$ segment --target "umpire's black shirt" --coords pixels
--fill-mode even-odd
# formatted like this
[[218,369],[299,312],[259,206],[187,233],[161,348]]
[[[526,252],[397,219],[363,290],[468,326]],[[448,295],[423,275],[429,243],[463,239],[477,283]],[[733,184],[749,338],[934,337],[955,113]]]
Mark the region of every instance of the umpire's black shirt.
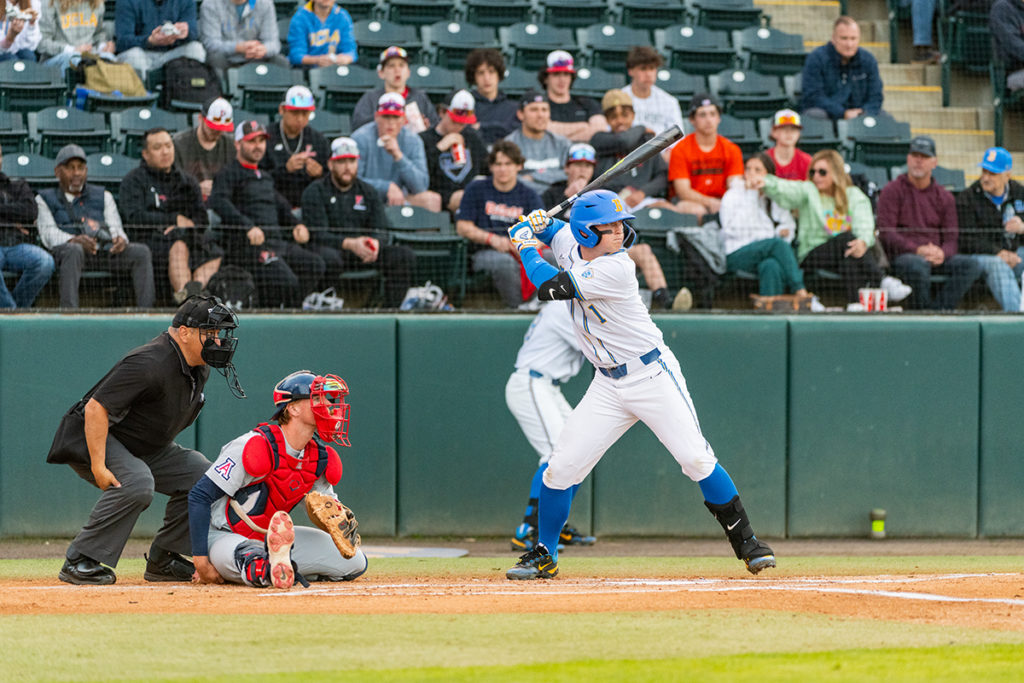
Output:
[[204,398],[203,389],[211,371],[206,365],[190,367],[169,333],[165,332],[153,340],[128,352],[63,418],[47,459],[50,463],[90,462],[84,435],[84,407],[91,397],[102,405],[109,414],[109,433],[134,455],[144,459],[168,446],[180,432],[192,424],[203,406]]

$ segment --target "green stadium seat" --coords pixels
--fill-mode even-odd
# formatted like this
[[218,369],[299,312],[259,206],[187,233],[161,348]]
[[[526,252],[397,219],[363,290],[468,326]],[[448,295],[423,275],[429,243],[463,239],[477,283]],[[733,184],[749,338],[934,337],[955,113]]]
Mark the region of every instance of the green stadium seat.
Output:
[[[837,149],[841,147],[841,141],[836,134],[833,122],[829,119],[809,117],[801,117],[802,129],[798,148],[811,154],[823,149]],[[759,120],[758,125],[760,134],[764,141],[766,148],[775,145],[770,136],[773,124],[773,117],[767,117]]]
[[732,35],[734,46],[749,70],[756,71],[760,73],[781,76],[800,73],[806,59],[806,54],[802,35],[786,33],[782,31],[766,27],[750,27],[739,31],[734,31]]
[[111,115],[111,130],[114,134],[117,141],[117,147],[124,156],[138,159],[140,155],[142,134],[147,130],[156,127],[163,127],[174,133],[190,128],[191,126],[188,114],[180,112],[172,112],[153,107],[135,107]]
[[626,86],[626,76],[622,73],[613,73],[600,68],[583,67],[577,69],[576,78],[572,87],[574,93],[599,99],[610,89],[619,89]]
[[24,180],[36,191],[57,186],[58,182],[54,173],[55,163],[53,158],[31,153],[21,152],[4,155],[3,172],[12,178],[20,178]]
[[686,73],[677,69],[663,69],[658,69],[656,85],[683,102],[684,110],[688,103],[696,94],[708,91],[707,81],[704,76]]
[[[763,146],[763,142],[757,130],[756,122],[752,119],[741,119],[728,114],[723,114],[719,126],[718,133],[739,146],[744,156],[757,152]],[[693,132],[689,120],[684,119],[684,129],[686,133]]]
[[560,27],[579,28],[603,22],[608,19],[608,7],[605,0],[536,0],[537,8],[540,20],[545,23]]
[[346,113],[338,113],[324,109],[320,109],[311,114],[309,125],[322,134],[330,141],[335,138],[343,136],[350,136],[352,132],[350,114]]
[[420,26],[432,24],[439,21],[455,19],[456,5],[452,0],[388,0],[384,3],[387,13],[387,18],[394,23]]
[[491,47],[497,45],[497,33],[495,28],[488,26],[479,26],[467,22],[449,21],[445,20],[422,27],[423,46],[430,55],[432,63],[449,69],[464,69],[467,56],[473,49]]
[[911,138],[910,123],[900,122],[885,114],[874,116],[861,116],[854,119],[837,122],[839,136],[850,151],[849,159],[872,166],[881,166],[888,168],[905,162]]
[[658,50],[667,56],[669,67],[693,74],[710,75],[736,66],[737,58],[728,33],[723,31],[714,31],[701,26],[679,24],[655,32],[655,43]]
[[380,53],[388,47],[394,45],[404,48],[407,52],[411,62],[416,63],[423,48],[417,26],[396,24],[392,22],[379,19],[368,19],[354,22],[353,29],[354,38],[357,44],[358,60],[365,68],[375,69],[379,61]]
[[605,23],[577,29],[577,44],[587,56],[588,65],[609,71],[626,72],[626,57],[631,47],[641,45],[646,46],[651,44],[651,37],[648,30],[631,28]]
[[118,153],[96,153],[88,155],[86,162],[88,167],[88,182],[99,185],[110,191],[116,202],[119,198],[119,190],[122,182],[127,173],[139,166],[140,162],[139,157],[132,158]]
[[459,305],[465,296],[467,280],[466,240],[458,235],[435,234],[420,232],[391,231],[391,244],[408,246],[416,255],[414,282],[423,283],[428,281],[440,287],[455,305]]
[[571,29],[532,22],[528,22],[500,28],[499,35],[503,52],[510,57],[511,64],[524,69],[536,71],[546,65],[546,57],[552,50],[561,48],[573,53],[577,51],[575,35]]
[[632,28],[650,30],[658,29],[682,22],[686,19],[686,8],[683,0],[618,0],[615,4],[622,25]]
[[271,63],[252,62],[227,70],[228,90],[234,102],[239,102],[242,108],[259,113],[275,114],[288,89],[297,84],[305,84],[305,72],[300,69],[295,69]]
[[988,14],[980,12],[959,12],[949,13],[946,2],[940,2],[940,15],[937,32],[940,50],[944,56],[941,62],[941,80],[943,92],[943,106],[949,106],[951,88],[952,70],[954,66],[973,74],[988,73],[993,55],[991,33],[988,26]]
[[0,146],[5,154],[30,151],[31,145],[23,112],[13,111],[0,111]]
[[424,208],[413,206],[392,206],[388,205],[385,209],[390,229],[394,231],[409,233],[416,233],[420,232],[453,235],[454,231],[451,216],[446,212],[435,212]]
[[994,57],[990,66],[990,81],[993,89],[994,125],[995,146],[1004,146],[1005,126],[1005,113],[1007,109],[1020,110],[1024,105],[1024,90],[1011,91],[1006,87],[1007,70],[1003,61],[999,57]]
[[889,169],[883,166],[871,165],[855,161],[849,161],[845,163],[845,169],[848,175],[861,175],[870,183],[875,185],[879,190],[885,186],[890,180]]
[[790,103],[778,77],[737,69],[731,69],[709,76],[709,86],[712,93],[721,102],[726,113],[742,118],[752,118],[756,119],[770,116],[780,109],[786,108]]
[[528,22],[532,17],[533,6],[530,0],[465,0],[464,7],[467,21],[482,26],[505,27],[521,22]]
[[421,64],[412,67],[410,77],[407,83],[409,87],[414,87],[425,91],[434,104],[444,104],[449,95],[455,90],[464,87],[464,75],[461,69],[457,71],[434,65]]
[[[940,166],[938,166],[932,170],[932,177],[934,181],[946,189],[955,194],[965,189],[966,185],[965,172],[961,169],[952,169]],[[900,175],[906,173],[907,169],[906,165],[902,165],[891,168],[889,177],[894,180]]]
[[509,66],[504,77],[499,86],[508,96],[517,98],[522,96],[526,91],[532,88],[539,88],[536,70],[528,70],[515,66]]
[[762,11],[759,7],[755,7],[752,0],[687,0],[687,5],[690,13],[696,20],[696,24],[715,30],[722,30],[727,31],[740,30],[749,26],[756,26],[762,23]]
[[353,22],[370,19],[378,18],[382,12],[380,4],[377,0],[346,0],[339,5],[348,12]]
[[67,91],[67,84],[63,74],[58,68],[21,60],[0,61],[0,110],[26,112],[35,111],[53,105],[60,105],[66,103]]
[[674,291],[682,285],[682,260],[678,252],[672,250],[667,243],[668,234],[674,229],[697,227],[699,219],[695,215],[679,213],[667,209],[651,208],[633,212],[637,216],[632,223],[640,242],[648,244],[660,263],[670,289]]
[[81,146],[86,153],[108,151],[112,146],[111,130],[103,114],[95,112],[87,112],[64,106],[51,106],[37,112],[29,111],[27,120],[30,138],[39,141],[39,151],[41,155],[53,158],[61,147],[72,143]]
[[380,86],[382,82],[376,70],[354,64],[325,68],[310,69],[309,76],[311,89],[322,104],[323,109],[333,112],[351,114],[356,104],[365,92]]

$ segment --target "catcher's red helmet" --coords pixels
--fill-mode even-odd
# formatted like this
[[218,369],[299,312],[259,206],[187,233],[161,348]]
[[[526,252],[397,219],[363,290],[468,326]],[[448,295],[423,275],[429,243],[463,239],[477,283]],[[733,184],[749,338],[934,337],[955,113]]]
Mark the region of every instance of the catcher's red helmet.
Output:
[[273,401],[277,407],[271,419],[278,419],[287,405],[293,401],[304,399],[311,399],[311,407],[317,428],[317,432],[321,439],[334,442],[344,446],[351,446],[347,436],[350,406],[344,400],[349,392],[346,382],[338,376],[331,374],[324,376],[316,375],[312,371],[302,370],[293,373],[284,378],[274,387]]

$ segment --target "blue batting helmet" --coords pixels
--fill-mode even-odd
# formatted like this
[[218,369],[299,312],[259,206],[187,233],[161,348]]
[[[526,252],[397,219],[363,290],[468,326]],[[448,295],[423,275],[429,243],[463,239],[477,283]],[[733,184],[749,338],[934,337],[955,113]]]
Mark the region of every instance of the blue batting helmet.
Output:
[[595,190],[581,195],[572,205],[569,224],[573,235],[578,243],[584,246],[593,247],[599,243],[602,234],[592,228],[595,226],[633,219],[634,215],[627,212],[621,200],[616,193],[606,190]]

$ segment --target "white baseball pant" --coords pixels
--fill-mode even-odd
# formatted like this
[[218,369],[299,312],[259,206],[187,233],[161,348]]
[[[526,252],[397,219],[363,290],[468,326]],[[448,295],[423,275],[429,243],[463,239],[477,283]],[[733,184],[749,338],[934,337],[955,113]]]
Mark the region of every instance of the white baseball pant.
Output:
[[[342,580],[356,577],[366,571],[368,561],[360,548],[350,560],[343,558],[329,534],[319,529],[296,525],[292,557],[302,575],[309,580]],[[243,543],[252,543],[263,546],[263,542],[247,538],[239,534],[218,529],[211,529],[209,536],[209,560],[226,582],[244,583],[235,561],[235,549]]]
[[521,369],[513,373],[506,384],[505,395],[507,406],[529,442],[539,455],[539,464],[547,463],[573,407],[566,401],[559,387],[553,384],[551,378],[530,376],[529,370]]

